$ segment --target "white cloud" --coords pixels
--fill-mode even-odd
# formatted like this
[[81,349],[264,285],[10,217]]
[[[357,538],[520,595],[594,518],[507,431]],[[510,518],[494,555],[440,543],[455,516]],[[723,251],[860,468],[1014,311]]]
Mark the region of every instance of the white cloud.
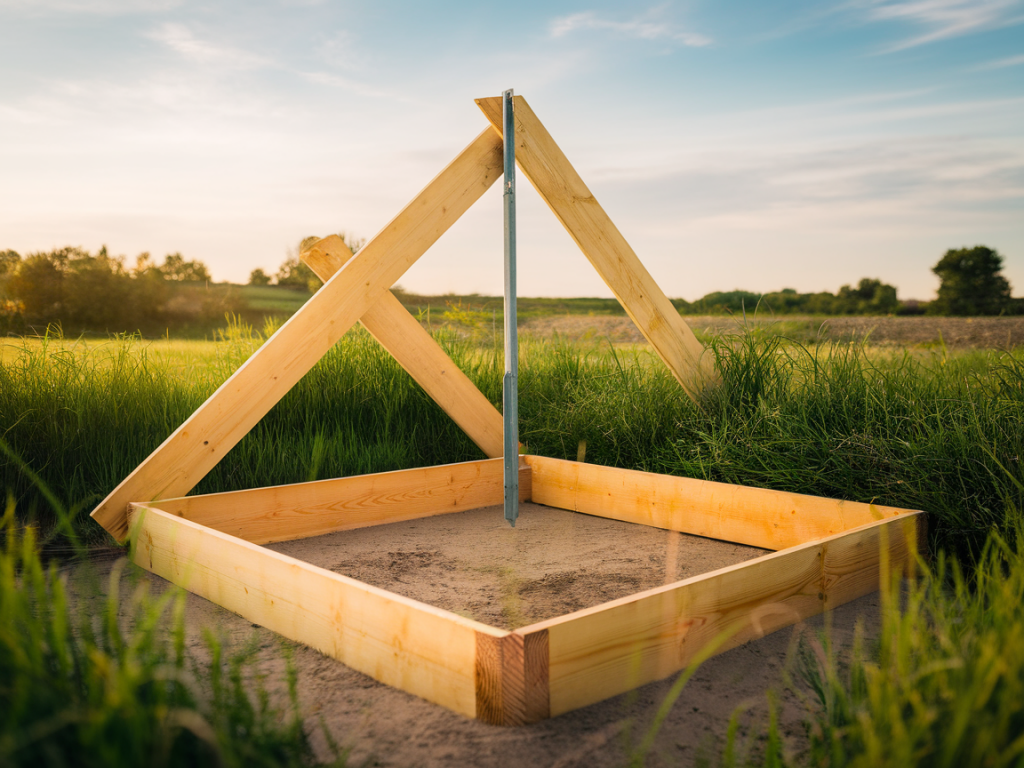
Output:
[[1024,55],[1018,55],[995,60],[981,64],[974,68],[975,71],[991,70],[1024,65]]
[[314,47],[316,55],[324,64],[330,67],[351,71],[358,71],[364,69],[363,62],[357,54],[356,36],[348,30],[341,30]]
[[0,10],[26,11],[36,15],[48,13],[73,13],[103,15],[120,15],[146,13],[147,14],[164,12],[180,5],[180,0],[0,0]]
[[193,63],[240,70],[261,68],[272,64],[270,58],[199,38],[183,24],[167,22],[148,32],[147,37],[169,48]]
[[310,72],[297,72],[300,76],[310,82],[320,85],[344,90],[358,95],[376,99],[380,99],[410,104],[419,104],[423,102],[401,92],[380,88],[329,72],[317,71]]
[[965,35],[1024,23],[1024,4],[1019,0],[869,0],[858,4],[865,12],[869,21],[880,22],[906,22],[923,28],[923,32],[900,41],[886,48],[886,52],[892,52]]
[[552,37],[559,38],[581,30],[597,30],[608,31],[630,38],[653,41],[662,41],[680,44],[691,47],[703,47],[711,44],[712,40],[704,35],[679,29],[671,23],[656,19],[660,14],[660,7],[645,14],[626,21],[617,21],[601,17],[591,10],[556,18],[550,23],[549,30]]

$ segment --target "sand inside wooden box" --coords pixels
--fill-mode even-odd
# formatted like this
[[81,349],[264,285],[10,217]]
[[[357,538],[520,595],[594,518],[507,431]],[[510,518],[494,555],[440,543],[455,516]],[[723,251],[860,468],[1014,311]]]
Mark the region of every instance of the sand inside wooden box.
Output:
[[758,557],[766,550],[688,535],[531,504],[522,504],[515,529],[507,525],[500,506],[351,530],[266,546],[276,551],[398,594],[504,629],[514,629]]

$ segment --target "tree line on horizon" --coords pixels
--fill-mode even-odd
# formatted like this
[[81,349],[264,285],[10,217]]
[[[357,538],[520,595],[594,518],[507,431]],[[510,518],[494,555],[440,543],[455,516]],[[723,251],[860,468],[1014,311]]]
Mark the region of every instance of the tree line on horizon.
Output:
[[240,298],[222,290],[210,290],[212,280],[208,267],[199,260],[187,260],[179,253],[168,254],[160,264],[147,252],[137,255],[134,267],[127,267],[125,257],[111,255],[105,245],[94,255],[81,247],[68,246],[50,251],[30,253],[23,258],[13,250],[0,251],[0,332],[21,332],[44,329],[51,324],[58,324],[70,331],[165,333],[168,329],[187,329],[222,321],[225,313],[241,308]]
[[751,313],[833,315],[907,315],[968,316],[1024,314],[1024,299],[1011,297],[1011,286],[1002,274],[1003,258],[998,252],[986,246],[948,250],[931,270],[941,279],[936,299],[931,301],[899,300],[896,288],[877,279],[863,278],[856,286],[843,285],[835,295],[829,292],[801,293],[789,288],[767,294],[741,290],[711,293],[693,302],[677,299],[672,302],[682,314],[732,314]]
[[[247,315],[248,305],[238,286],[213,283],[208,267],[202,261],[185,259],[180,253],[168,254],[160,264],[147,252],[139,255],[130,269],[123,256],[112,256],[104,245],[95,255],[77,246],[21,255],[12,250],[0,251],[0,333],[22,333],[57,323],[71,332],[140,332],[151,335],[169,332],[204,332],[221,325],[228,314]],[[875,278],[864,278],[856,285],[844,285],[836,292],[800,293],[792,288],[766,294],[742,290],[714,292],[692,302],[676,298],[672,303],[683,314],[754,314],[871,315],[981,315],[1024,314],[1024,299],[1011,297],[1010,284],[1002,274],[1003,256],[986,246],[948,250],[932,270],[942,281],[936,299],[929,302],[899,301],[896,288]],[[321,282],[299,258],[299,253],[318,237],[303,238],[272,277],[260,268],[250,273],[249,286],[277,286],[312,294]],[[362,242],[339,233],[355,252]]]

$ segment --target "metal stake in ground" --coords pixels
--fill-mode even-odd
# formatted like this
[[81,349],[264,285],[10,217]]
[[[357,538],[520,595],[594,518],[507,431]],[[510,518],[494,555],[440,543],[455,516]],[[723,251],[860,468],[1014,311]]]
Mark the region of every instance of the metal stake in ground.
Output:
[[514,528],[518,513],[518,446],[518,355],[516,305],[515,171],[513,90],[503,91],[504,186],[503,202],[504,218],[504,347],[505,369],[503,381],[504,459],[504,516]]

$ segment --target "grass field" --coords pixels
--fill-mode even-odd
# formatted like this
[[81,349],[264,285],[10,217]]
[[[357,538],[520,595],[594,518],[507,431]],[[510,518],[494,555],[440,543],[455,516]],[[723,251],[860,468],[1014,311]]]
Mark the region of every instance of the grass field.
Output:
[[241,285],[236,287],[240,295],[246,302],[248,309],[273,314],[291,315],[301,307],[309,298],[311,294],[304,290],[278,286],[265,286]]
[[[1020,553],[1020,510],[1024,508],[1024,353],[922,344],[910,351],[855,342],[797,343],[777,326],[753,326],[723,335],[704,329],[724,384],[695,405],[644,346],[534,336],[523,343],[520,376],[521,437],[532,453],[571,459],[584,439],[589,462],[926,510],[933,549],[948,553],[902,611],[892,596],[885,641],[879,649],[862,648],[851,667],[820,646],[804,674],[820,698],[809,752],[785,756],[777,732],[751,747],[754,763],[808,765],[959,764],[936,759],[947,743],[952,757],[1013,766],[1024,751],[1024,706],[1018,693],[1024,658],[1006,649],[1024,647],[1024,566]],[[214,342],[36,339],[6,339],[0,347],[0,478],[9,495],[3,610],[12,610],[30,573],[35,606],[54,600],[61,587],[43,572],[14,522],[36,522],[52,551],[73,550],[79,541],[103,544],[106,536],[86,517],[87,511],[198,406],[263,341],[260,333],[236,324]],[[364,331],[349,333],[199,486],[199,493],[481,458],[478,450]],[[92,658],[91,646],[66,652],[68,616],[29,607],[17,608],[23,630],[0,633],[5,697],[59,668],[59,658]],[[481,315],[464,317],[463,332],[437,330],[438,339],[492,402],[500,402],[501,359]],[[0,737],[0,757],[22,748],[12,734],[38,726],[45,700]],[[96,640],[116,667],[138,634],[112,635]],[[144,600],[135,627],[174,619],[162,608]],[[55,656],[17,664],[26,636]],[[117,710],[84,695],[80,711],[101,720]],[[212,723],[223,709],[205,709],[208,693],[182,702]],[[290,744],[280,762],[305,759],[300,735],[277,736]],[[153,663],[176,665],[174,644],[153,648]],[[210,743],[225,739],[221,757],[234,754],[228,722]],[[720,759],[725,765],[742,763],[735,740]],[[99,683],[85,673],[73,683],[86,693]],[[158,702],[139,704],[141,715],[157,713]],[[258,717],[241,704],[232,718]],[[986,739],[988,752],[971,751],[977,739]],[[149,696],[129,687],[124,697]]]
[[[810,346],[787,342],[767,327],[709,339],[726,383],[699,405],[692,404],[648,349],[536,339],[524,342],[521,366],[521,437],[532,453],[572,459],[583,439],[591,462],[928,510],[934,544],[976,553],[992,526],[1001,529],[1004,501],[1021,499],[1003,471],[1019,476],[1024,448],[1024,357],[1000,350],[917,349],[913,354],[851,342]],[[71,508],[84,509],[107,493],[207,397],[262,341],[260,333],[235,325],[217,342],[70,341],[58,338],[6,341],[0,353],[0,422],[6,444]],[[367,333],[357,330],[347,335],[198,487],[199,493],[481,458],[478,450]],[[441,331],[438,338],[492,402],[500,401],[501,360],[495,346],[474,344],[452,332]],[[48,517],[47,504],[14,459],[0,457],[0,476],[24,513]],[[81,515],[76,524],[83,533],[98,536],[94,526]]]

